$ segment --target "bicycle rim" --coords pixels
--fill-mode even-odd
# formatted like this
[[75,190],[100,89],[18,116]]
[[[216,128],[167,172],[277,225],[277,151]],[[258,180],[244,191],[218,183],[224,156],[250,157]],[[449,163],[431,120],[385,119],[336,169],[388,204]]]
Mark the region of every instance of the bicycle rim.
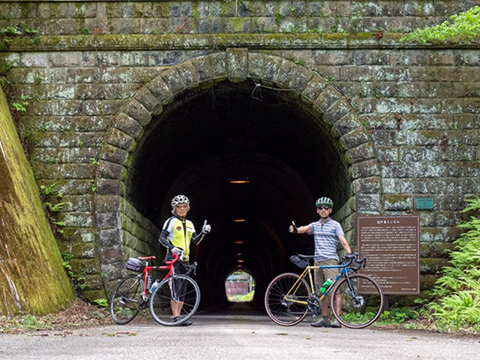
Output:
[[114,322],[119,325],[124,325],[132,321],[137,315],[139,311],[139,306],[142,302],[142,282],[140,276],[136,275],[128,275],[127,277],[123,278],[116,288],[110,302],[110,313]]
[[332,296],[331,305],[335,318],[343,325],[349,328],[360,329],[368,326],[375,322],[381,313],[383,306],[383,294],[381,289],[377,282],[368,276],[361,274],[349,275],[350,283],[354,292],[352,292],[346,278],[337,283],[332,291]]
[[[152,295],[150,303],[150,309],[152,317],[161,325],[171,326],[180,325],[192,317],[198,308],[200,303],[200,291],[196,282],[189,277],[182,275],[178,275],[173,278],[164,279],[157,288]],[[172,307],[176,307],[180,312],[179,316],[174,318],[172,311]]]
[[[265,295],[265,307],[268,315],[276,324],[283,326],[292,326],[297,324],[303,320],[307,314],[308,308],[306,303],[311,295],[311,291],[304,279],[300,279],[299,275],[292,273],[286,273],[280,275],[273,279],[267,288]],[[297,301],[303,301],[305,304],[298,303]],[[291,288],[295,285],[295,288]],[[298,281],[296,286],[297,279]]]

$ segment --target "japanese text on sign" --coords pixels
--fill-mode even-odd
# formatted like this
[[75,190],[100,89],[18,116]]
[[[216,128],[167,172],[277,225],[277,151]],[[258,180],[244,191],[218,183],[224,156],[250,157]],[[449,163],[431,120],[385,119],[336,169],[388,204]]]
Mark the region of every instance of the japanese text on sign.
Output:
[[419,278],[419,216],[371,216],[358,218],[358,242],[360,255],[368,259],[366,268],[362,272],[376,279],[385,294],[416,294],[420,293]]

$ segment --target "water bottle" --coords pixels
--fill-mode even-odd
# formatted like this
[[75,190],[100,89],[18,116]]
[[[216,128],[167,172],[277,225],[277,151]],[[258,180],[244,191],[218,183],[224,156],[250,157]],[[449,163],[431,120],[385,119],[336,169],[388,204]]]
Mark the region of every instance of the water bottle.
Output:
[[147,280],[146,289],[150,289],[152,282],[152,278],[151,276],[147,276]]
[[160,282],[159,280],[155,280],[155,281],[152,285],[149,290],[149,293],[153,293],[158,286],[159,286]]
[[321,288],[320,289],[321,293],[325,293],[328,288],[329,288],[332,283],[332,280],[331,279],[327,279],[323,284]]

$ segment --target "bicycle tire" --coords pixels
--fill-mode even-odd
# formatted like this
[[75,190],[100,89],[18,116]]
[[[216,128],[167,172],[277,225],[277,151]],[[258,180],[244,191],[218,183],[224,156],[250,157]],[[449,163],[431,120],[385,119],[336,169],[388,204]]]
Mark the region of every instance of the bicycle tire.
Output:
[[308,312],[308,306],[301,304],[292,302],[291,300],[298,300],[307,302],[311,295],[311,290],[307,283],[304,279],[300,279],[297,285],[297,289],[289,295],[289,299],[284,298],[295,283],[299,280],[300,276],[294,273],[284,273],[274,278],[267,287],[264,300],[266,310],[269,317],[277,324],[283,326],[292,326],[298,324],[304,319]]
[[[199,307],[201,296],[200,290],[198,284],[190,277],[183,275],[175,275],[174,277],[170,277],[162,281],[152,294],[150,302],[150,311],[152,316],[157,323],[166,326],[176,326],[181,325],[192,317]],[[175,319],[172,312],[172,302],[183,303],[181,307],[181,313],[179,317]],[[181,290],[177,291],[178,287]]]
[[140,309],[140,305],[143,301],[142,296],[143,286],[143,282],[140,275],[132,275],[127,276],[122,279],[115,289],[110,302],[110,314],[114,322],[119,325],[125,325],[132,321],[137,315]]
[[334,285],[332,291],[331,304],[331,308],[335,317],[340,323],[346,327],[354,329],[360,329],[372,325],[378,318],[382,311],[384,298],[382,290],[376,281],[367,275],[359,274],[348,275],[351,285],[354,291],[357,295],[353,297],[346,277]]

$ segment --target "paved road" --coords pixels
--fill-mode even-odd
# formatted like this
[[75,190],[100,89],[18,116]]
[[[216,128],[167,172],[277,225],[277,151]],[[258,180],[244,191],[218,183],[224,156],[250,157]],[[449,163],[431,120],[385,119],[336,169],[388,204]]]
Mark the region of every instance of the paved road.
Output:
[[424,334],[417,332],[398,332],[370,329],[359,330],[341,329],[314,329],[306,321],[294,327],[287,328],[276,325],[263,315],[196,315],[192,327],[164,327],[149,321],[142,323],[135,321],[132,325],[120,326],[113,325],[103,327],[55,332],[39,332],[34,334],[12,335],[0,335],[0,359],[10,360],[31,359],[69,359],[116,359],[186,359],[190,360],[205,359],[277,360],[282,359],[371,359],[379,360],[420,359],[459,359],[466,360],[479,358],[480,338],[463,338],[437,334]]

